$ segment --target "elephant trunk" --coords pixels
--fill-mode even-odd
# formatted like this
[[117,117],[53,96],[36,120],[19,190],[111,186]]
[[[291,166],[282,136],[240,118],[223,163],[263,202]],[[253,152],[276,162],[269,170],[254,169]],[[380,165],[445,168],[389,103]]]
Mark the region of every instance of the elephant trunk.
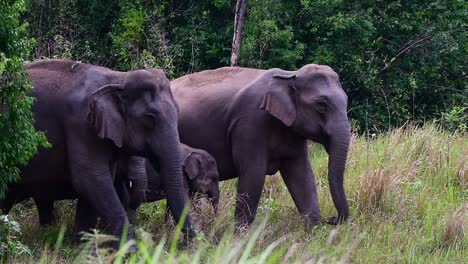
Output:
[[131,182],[132,186],[131,185],[130,205],[129,203],[130,208],[136,210],[146,199],[146,192],[148,188],[147,175],[145,165],[145,159],[137,156],[133,156],[128,159],[127,163],[128,171],[128,177]]
[[[167,203],[176,221],[179,222],[182,216],[184,208],[186,207],[186,197],[183,185],[183,178],[179,136],[176,128],[172,127],[156,135],[155,139],[157,143],[152,145],[158,147],[155,151],[157,159],[152,159],[151,162],[154,168],[158,168],[161,174],[162,182],[167,198]],[[187,233],[192,238],[194,235],[191,224],[190,215],[189,217],[188,213],[183,224],[183,231]]]
[[211,203],[215,214],[217,214],[219,202],[219,190],[216,190],[212,192],[211,191],[208,197],[211,199]]
[[329,143],[327,149],[329,155],[328,170],[328,180],[333,201],[338,213],[338,217],[329,221],[332,224],[337,224],[346,220],[349,216],[349,209],[345,193],[343,182],[348,150],[350,142],[350,127],[347,118],[345,121],[337,123],[337,125],[333,130],[334,134],[329,137]]

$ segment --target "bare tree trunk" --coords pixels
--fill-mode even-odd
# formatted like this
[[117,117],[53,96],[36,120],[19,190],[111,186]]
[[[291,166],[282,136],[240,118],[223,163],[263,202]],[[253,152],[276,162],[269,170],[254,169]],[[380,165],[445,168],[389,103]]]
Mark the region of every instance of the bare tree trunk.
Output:
[[239,55],[241,46],[243,29],[245,18],[245,11],[247,0],[237,0],[236,8],[235,13],[234,29],[232,45],[231,62],[231,66],[238,66],[239,60]]

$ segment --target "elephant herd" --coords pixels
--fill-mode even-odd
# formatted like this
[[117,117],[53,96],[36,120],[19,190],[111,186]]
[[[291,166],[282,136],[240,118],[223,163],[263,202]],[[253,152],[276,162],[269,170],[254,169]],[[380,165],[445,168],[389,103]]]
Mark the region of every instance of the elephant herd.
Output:
[[[167,199],[167,206],[177,222],[181,219],[187,200],[195,193],[203,193],[209,197],[216,212],[220,195],[218,182],[238,177],[235,217],[237,226],[248,225],[254,220],[266,175],[273,175],[279,171],[299,211],[308,226],[318,224],[321,220],[315,179],[309,160],[308,139],[322,144],[328,153],[328,177],[332,198],[338,214],[327,221],[333,225],[348,219],[349,211],[343,184],[343,178],[350,138],[350,128],[347,116],[347,97],[341,86],[338,75],[328,66],[312,64],[305,65],[297,71],[287,71],[276,68],[268,70],[234,67],[227,67],[190,74],[170,82],[160,69],[143,69],[124,72],[68,60],[42,60],[27,64],[25,68],[32,80],[34,102],[35,128],[44,132],[52,147],[39,149],[27,166],[21,168],[20,180],[9,185],[5,196],[0,202],[0,210],[7,214],[14,204],[32,197],[38,209],[40,224],[49,225],[54,222],[54,200],[77,199],[76,213],[73,234],[94,228],[98,222],[107,233],[121,237],[126,225],[134,221],[136,211],[141,203]],[[196,234],[189,214],[185,219],[182,229],[190,238]]]

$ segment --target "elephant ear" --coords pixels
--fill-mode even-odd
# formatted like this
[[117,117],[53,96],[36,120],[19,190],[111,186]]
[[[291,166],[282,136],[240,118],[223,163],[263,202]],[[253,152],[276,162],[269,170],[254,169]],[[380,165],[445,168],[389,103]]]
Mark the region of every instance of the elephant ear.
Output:
[[293,81],[296,75],[292,74],[284,74],[280,75],[274,75],[269,82],[267,86],[267,91],[263,98],[260,109],[268,112],[287,126],[291,126],[296,118],[296,106],[294,97],[294,93],[295,89]]
[[89,107],[88,120],[96,130],[97,134],[100,138],[104,138],[112,140],[116,146],[121,147],[123,146],[124,128],[125,127],[123,113],[124,110],[122,100],[120,96],[124,86],[116,84],[109,84],[103,86],[89,95]]
[[184,170],[190,180],[192,180],[198,177],[200,177],[204,178],[207,174],[205,167],[203,163],[202,156],[200,153],[192,152],[184,159],[183,165],[184,163]]

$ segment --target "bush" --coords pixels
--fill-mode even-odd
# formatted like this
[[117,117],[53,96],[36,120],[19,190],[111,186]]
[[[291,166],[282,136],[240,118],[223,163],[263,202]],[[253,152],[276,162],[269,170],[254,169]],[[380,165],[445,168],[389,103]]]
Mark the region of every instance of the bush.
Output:
[[36,152],[39,145],[46,146],[46,139],[43,133],[36,132],[33,125],[33,115],[31,111],[31,107],[34,99],[25,95],[31,91],[31,87],[28,75],[23,69],[24,59],[28,57],[34,40],[25,38],[26,28],[27,24],[20,24],[19,16],[25,9],[25,0],[20,0],[12,1],[0,0],[0,44],[0,157],[0,197],[3,197],[7,184],[17,179],[19,173],[18,166],[25,165],[28,161]]
[[459,132],[463,133],[467,131],[468,129],[467,125],[468,123],[468,107],[454,106],[451,110],[442,114],[442,121],[445,127],[450,130]]
[[26,254],[31,255],[30,249],[19,241],[16,236],[21,234],[20,226],[17,222],[12,220],[6,215],[0,215],[0,261],[9,259],[14,256]]

